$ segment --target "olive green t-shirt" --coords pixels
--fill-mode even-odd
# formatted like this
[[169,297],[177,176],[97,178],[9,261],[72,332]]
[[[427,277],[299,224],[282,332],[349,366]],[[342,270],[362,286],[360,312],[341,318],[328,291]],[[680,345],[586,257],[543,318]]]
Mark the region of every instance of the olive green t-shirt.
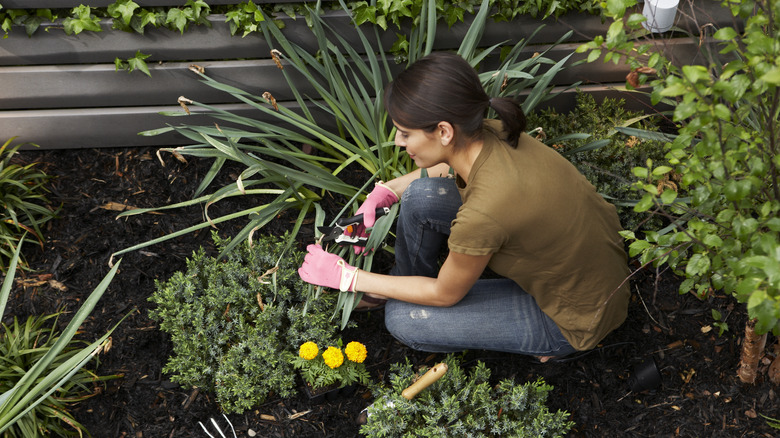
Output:
[[614,206],[605,201],[573,165],[554,150],[525,134],[519,139],[517,148],[512,148],[503,140],[500,121],[486,121],[483,147],[470,172],[467,185],[461,178],[456,178],[463,202],[453,223],[448,243],[451,251],[469,255],[492,255],[488,266],[496,273],[513,280],[535,298],[541,309],[555,322],[571,345],[578,350],[591,349],[626,319],[629,295],[627,259],[619,231],[621,227]]

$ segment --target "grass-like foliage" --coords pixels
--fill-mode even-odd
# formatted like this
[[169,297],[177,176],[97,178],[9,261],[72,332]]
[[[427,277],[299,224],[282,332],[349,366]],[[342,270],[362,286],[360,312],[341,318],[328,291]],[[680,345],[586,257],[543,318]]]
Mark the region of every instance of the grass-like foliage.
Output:
[[13,138],[5,142],[0,148],[0,210],[0,272],[5,272],[11,258],[20,240],[24,234],[32,234],[43,247],[43,235],[40,227],[46,222],[56,216],[57,211],[48,208],[49,202],[45,195],[47,191],[45,186],[52,179],[42,171],[36,168],[36,163],[24,165],[15,164],[11,161],[23,144],[12,145]]
[[[290,354],[297,354],[299,345],[310,340],[326,343],[334,343],[336,328],[330,320],[334,307],[334,295],[324,294],[306,304],[306,287],[296,272],[303,258],[299,251],[285,248],[286,237],[262,237],[251,244],[246,240],[222,259],[208,256],[202,248],[187,260],[187,271],[179,271],[166,281],[157,283],[156,290],[149,300],[158,305],[150,313],[150,317],[160,322],[160,329],[172,336],[173,352],[163,370],[171,375],[171,380],[189,386],[196,386],[214,393],[217,401],[225,412],[242,412],[264,401],[272,391],[277,396],[288,397],[294,394],[296,374],[289,360]],[[223,248],[230,241],[221,239],[214,233],[214,239],[218,248]]]
[[422,369],[415,373],[409,361],[391,365],[390,386],[374,389],[375,401],[369,408],[368,422],[360,429],[361,434],[370,437],[405,437],[410,436],[445,437],[562,437],[574,424],[568,420],[568,413],[560,411],[553,413],[546,406],[547,397],[552,387],[541,380],[520,384],[510,379],[505,379],[496,384],[490,381],[491,370],[480,361],[469,371],[463,369],[455,355],[449,355],[444,362],[449,366],[446,374],[410,401],[401,396],[402,391],[427,370]]
[[[79,328],[92,311],[118,270],[121,263],[117,263],[73,315],[65,329],[61,331],[56,330],[56,321],[47,327],[48,322],[60,314],[29,318],[21,325],[15,317],[13,325],[3,325],[0,337],[0,436],[25,438],[43,436],[82,436],[85,432],[68,411],[68,405],[92,395],[94,383],[119,376],[98,376],[82,368],[91,360],[110,346],[109,337],[117,325],[92,343],[77,341],[73,339]],[[0,315],[4,314],[14,280],[14,274],[18,265],[20,247],[17,247],[10,261],[8,272],[0,288]]]
[[[99,393],[95,391],[95,385],[102,381],[119,378],[119,375],[99,376],[85,368],[81,368],[44,400],[23,416],[5,432],[4,437],[16,437],[23,438],[39,436],[81,436],[84,431],[83,426],[69,413],[69,406]],[[3,366],[0,375],[0,392],[8,391],[18,382],[51,350],[60,335],[57,329],[57,320],[62,313],[30,317],[22,324],[16,317],[11,325],[2,324],[2,333],[0,333],[0,354],[3,358]],[[38,377],[35,383],[46,380],[48,374],[77,355],[82,350],[90,345],[87,341],[71,340]]]

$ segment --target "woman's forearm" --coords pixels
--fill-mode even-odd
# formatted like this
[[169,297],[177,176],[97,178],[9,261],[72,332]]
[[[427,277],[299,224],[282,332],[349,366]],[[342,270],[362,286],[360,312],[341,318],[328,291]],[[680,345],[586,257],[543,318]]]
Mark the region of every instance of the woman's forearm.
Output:
[[369,293],[373,296],[398,300],[416,304],[445,307],[455,304],[461,297],[448,296],[437,291],[436,278],[432,278],[420,276],[395,276],[378,274],[361,270],[357,279],[356,290]]

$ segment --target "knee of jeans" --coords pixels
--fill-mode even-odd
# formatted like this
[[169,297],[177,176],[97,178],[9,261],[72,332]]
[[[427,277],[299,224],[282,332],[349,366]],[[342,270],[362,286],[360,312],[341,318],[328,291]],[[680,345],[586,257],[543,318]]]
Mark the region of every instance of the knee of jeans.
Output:
[[404,344],[414,348],[415,341],[413,335],[414,330],[408,316],[409,311],[406,303],[394,300],[389,300],[385,306],[385,325],[389,333],[395,338]]
[[[401,200],[402,204],[400,214],[407,217],[420,217],[427,213],[430,209],[431,204],[436,202],[435,198],[446,196],[451,189],[457,190],[451,182],[444,178],[420,178],[413,181],[403,193]],[[452,184],[452,188],[447,186]]]

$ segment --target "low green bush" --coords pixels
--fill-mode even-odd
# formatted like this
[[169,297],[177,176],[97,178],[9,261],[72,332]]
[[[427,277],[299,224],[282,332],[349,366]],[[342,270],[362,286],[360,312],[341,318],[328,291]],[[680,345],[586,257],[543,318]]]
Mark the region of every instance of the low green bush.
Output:
[[[289,360],[303,342],[314,340],[323,343],[335,343],[336,326],[330,321],[335,309],[335,295],[321,295],[307,303],[307,288],[296,272],[303,259],[300,251],[284,247],[288,236],[264,237],[252,243],[244,242],[222,258],[207,256],[203,247],[187,260],[187,270],[177,272],[165,282],[157,281],[155,293],[148,299],[158,305],[150,313],[151,318],[160,322],[160,329],[171,335],[173,353],[162,371],[171,374],[171,380],[187,386],[195,386],[215,393],[217,401],[225,412],[240,413],[264,401],[272,393],[283,398],[294,395],[296,373]],[[213,237],[218,249],[229,243],[229,239],[221,239],[214,232]]]
[[[635,179],[631,169],[645,164],[649,158],[658,163],[664,162],[663,142],[650,140],[622,133],[616,129],[630,126],[647,129],[656,129],[646,115],[627,110],[623,99],[606,98],[599,104],[592,95],[578,91],[575,109],[568,113],[559,113],[552,109],[542,110],[528,115],[529,128],[541,128],[541,139],[569,159],[606,199],[616,205],[623,227],[630,230],[644,229],[657,227],[661,222],[657,217],[648,222],[648,214],[635,212],[633,208],[638,197],[632,186]],[[576,133],[592,134],[587,138],[565,136]],[[605,139],[599,146],[588,150],[588,146]]]
[[[449,366],[446,374],[410,401],[401,396],[403,390],[413,383],[417,376],[408,360],[404,364],[391,364],[390,386],[374,389],[375,403],[369,407],[367,423],[361,427],[360,432],[368,437],[410,437],[414,436],[441,437],[555,437],[565,435],[574,424],[567,420],[568,413],[562,411],[550,412],[545,403],[549,392],[552,388],[540,379],[520,385],[510,379],[501,380],[496,386],[490,382],[490,369],[480,361],[468,374],[460,365],[456,356],[450,355],[443,361]],[[420,376],[427,370],[419,370]]]

